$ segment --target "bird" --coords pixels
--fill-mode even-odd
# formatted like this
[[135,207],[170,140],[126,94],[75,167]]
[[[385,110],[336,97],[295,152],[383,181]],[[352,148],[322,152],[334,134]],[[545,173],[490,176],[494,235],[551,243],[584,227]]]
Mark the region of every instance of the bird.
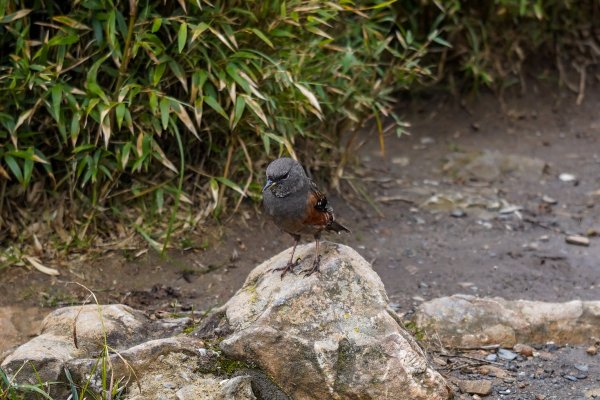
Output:
[[315,242],[315,257],[311,268],[305,271],[305,278],[319,271],[320,262],[319,243],[322,231],[332,231],[337,233],[346,232],[350,233],[350,230],[336,221],[333,210],[326,197],[306,174],[301,164],[292,158],[284,157],[273,160],[266,168],[266,182],[262,190],[263,196],[263,208],[267,215],[279,228],[293,237],[294,243],[290,260],[284,267],[274,269],[273,271],[282,271],[281,279],[298,265],[298,261],[294,262],[294,254],[302,235],[313,235]]

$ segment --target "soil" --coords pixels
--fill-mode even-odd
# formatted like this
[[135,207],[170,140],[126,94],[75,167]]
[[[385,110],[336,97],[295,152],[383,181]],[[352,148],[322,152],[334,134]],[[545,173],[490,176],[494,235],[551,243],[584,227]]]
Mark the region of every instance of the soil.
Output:
[[[357,163],[346,167],[341,194],[328,190],[337,218],[351,229],[353,234],[328,237],[356,248],[372,265],[385,283],[393,308],[409,317],[419,303],[432,298],[459,293],[545,301],[592,300],[599,298],[600,272],[600,170],[600,90],[588,90],[584,103],[577,107],[574,96],[530,84],[528,94],[499,101],[497,97],[485,94],[461,107],[454,99],[440,98],[414,100],[400,107],[403,118],[411,122],[410,136],[386,135],[384,159],[375,134],[363,133]],[[74,263],[56,278],[16,267],[0,275],[0,305],[38,310],[41,317],[51,308],[83,300],[88,293],[73,281],[86,285],[104,302],[120,302],[151,312],[207,311],[225,302],[242,284],[248,273],[259,263],[291,246],[292,239],[264,220],[254,206],[247,204],[238,218],[221,226],[207,227],[205,236],[197,238],[204,248],[172,253],[164,259],[150,251],[136,257],[135,252],[106,252],[90,264]],[[535,357],[502,364],[513,378],[485,377],[494,381],[494,390],[488,398],[519,399],[584,399],[588,390],[600,387],[600,357],[587,355],[583,349],[567,347],[552,350],[553,357]],[[486,164],[467,171],[455,158],[473,160],[484,150],[497,151],[491,178]],[[472,379],[482,375],[460,366],[441,368],[459,379]],[[586,377],[572,381],[561,376],[576,365],[588,365]],[[566,236],[574,234],[587,237],[588,247],[566,243]],[[20,328],[15,343],[35,333],[35,323]],[[566,182],[558,177],[565,172],[576,177]],[[0,353],[12,344],[0,343]],[[454,165],[447,164],[448,158],[454,159]]]

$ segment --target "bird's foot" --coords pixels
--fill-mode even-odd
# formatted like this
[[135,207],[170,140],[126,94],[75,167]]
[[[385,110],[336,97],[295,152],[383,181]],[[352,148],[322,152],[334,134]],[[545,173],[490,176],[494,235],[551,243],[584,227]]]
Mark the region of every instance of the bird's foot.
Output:
[[315,260],[313,263],[312,267],[309,269],[302,272],[304,272],[304,276],[305,278],[310,276],[314,273],[316,272],[320,272],[320,266],[321,256],[319,255]]
[[299,265],[299,259],[298,259],[294,262],[288,262],[285,266],[277,268],[272,269],[271,272],[273,272],[282,271],[281,276],[281,280],[287,273],[288,272],[292,272],[293,274],[293,269],[297,266]]

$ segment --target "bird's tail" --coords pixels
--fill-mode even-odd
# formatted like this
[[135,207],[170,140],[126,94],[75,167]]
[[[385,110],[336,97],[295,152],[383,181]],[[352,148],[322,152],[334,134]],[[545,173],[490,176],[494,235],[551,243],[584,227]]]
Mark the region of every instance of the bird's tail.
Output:
[[327,227],[326,229],[329,231],[333,231],[339,234],[340,233],[344,231],[350,233],[352,232],[349,229],[335,221],[332,221]]

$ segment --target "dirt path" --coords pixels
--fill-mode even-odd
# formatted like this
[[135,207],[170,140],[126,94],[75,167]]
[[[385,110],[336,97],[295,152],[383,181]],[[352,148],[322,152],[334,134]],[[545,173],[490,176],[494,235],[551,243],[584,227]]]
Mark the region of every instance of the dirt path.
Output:
[[[352,183],[363,189],[378,210],[343,181],[344,196],[329,195],[339,220],[352,228],[353,235],[329,238],[355,247],[374,267],[386,285],[392,304],[401,313],[408,313],[423,300],[456,293],[550,301],[599,298],[600,275],[600,179],[600,92],[591,90],[582,107],[575,106],[573,97],[532,91],[527,97],[510,99],[504,112],[496,98],[485,95],[466,110],[449,101],[422,101],[405,107],[404,117],[412,122],[412,136],[386,138],[386,159],[381,158],[376,137],[369,138],[359,152],[361,165],[346,171]],[[167,260],[148,253],[128,262],[121,254],[106,254],[89,265],[73,266],[71,271],[52,281],[38,273],[14,269],[0,277],[0,306],[58,306],[85,296],[79,287],[64,284],[73,280],[85,283],[105,301],[119,301],[142,309],[176,311],[193,309],[206,310],[227,300],[257,263],[291,246],[291,238],[284,236],[249,208],[241,219],[222,228],[212,228],[201,240],[207,249],[173,254]],[[547,392],[545,399],[577,399],[562,395],[538,382],[522,390],[499,396],[509,399],[534,399],[535,387]],[[600,384],[595,377],[573,383],[562,378],[565,388],[573,386],[582,399],[585,387]],[[588,247],[566,244],[567,235],[583,235],[589,242]],[[600,376],[598,363],[590,367],[589,377]],[[580,357],[568,353],[573,362],[587,363],[582,351]],[[26,329],[16,333],[17,338],[28,333]]]

